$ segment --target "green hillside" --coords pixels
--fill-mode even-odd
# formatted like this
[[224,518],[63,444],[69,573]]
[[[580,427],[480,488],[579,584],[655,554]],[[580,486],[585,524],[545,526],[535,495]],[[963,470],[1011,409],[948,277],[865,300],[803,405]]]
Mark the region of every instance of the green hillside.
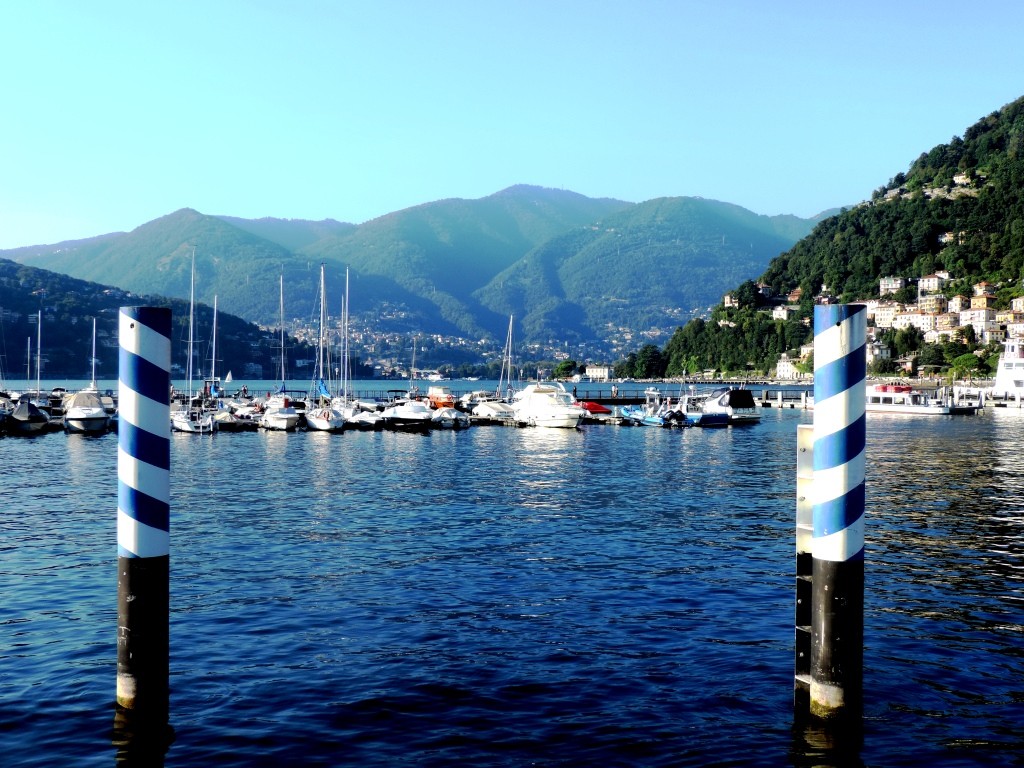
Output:
[[221,220],[251,234],[279,245],[294,252],[314,246],[319,242],[332,237],[346,234],[355,229],[355,225],[329,219],[318,221],[273,218],[249,219],[227,216],[216,216]]
[[771,258],[794,243],[796,231],[809,232],[812,223],[801,219],[802,227],[795,227],[794,217],[765,217],[731,204],[697,198],[665,198],[640,204],[546,242],[499,275],[477,294],[482,304],[500,315],[518,314],[527,338],[580,340],[607,326],[640,329],[677,325],[714,303],[737,281],[763,270]]
[[[189,297],[192,253],[195,248],[197,300],[212,304],[215,294],[221,305],[233,314],[265,323],[274,322],[279,316],[278,283],[282,270],[288,279],[306,278],[307,260],[296,257],[291,251],[212,216],[206,216],[190,209],[184,209],[147,223],[124,235],[67,243],[60,249],[21,258],[24,263],[140,294],[153,294],[182,298]],[[303,285],[302,295],[307,303],[301,307],[302,316],[307,316],[312,299],[308,298],[309,289]]]
[[426,204],[387,215],[364,224],[351,233],[303,252],[331,262],[349,265],[360,274],[377,276],[393,281],[398,288],[431,304],[441,319],[467,335],[501,335],[508,314],[493,315],[475,301],[473,293],[540,244],[570,229],[633,205],[619,201],[591,199],[571,192],[519,185],[479,200],[447,200]]
[[[37,337],[41,335],[42,378],[88,378],[90,370],[92,319],[97,320],[97,378],[113,379],[118,377],[118,316],[120,306],[169,306],[172,310],[172,363],[184,370],[187,362],[189,302],[160,296],[131,294],[120,290],[0,258],[0,379],[22,379],[26,377],[27,363],[32,362],[30,379],[36,376]],[[256,365],[270,379],[278,374],[280,354],[279,336],[276,330],[267,331],[221,310],[217,319],[217,370],[221,375],[232,369],[237,376]],[[195,367],[208,373],[211,369],[213,312],[212,306],[196,305],[194,332]],[[310,348],[290,338],[286,343],[286,357],[290,362],[312,356]],[[289,375],[306,376],[289,365]],[[42,312],[41,334],[36,320]],[[30,340],[32,349],[31,360],[27,356]]]
[[823,288],[842,303],[878,297],[880,277],[901,276],[913,280],[945,269],[952,277],[946,295],[970,294],[972,285],[985,280],[998,287],[998,308],[1005,308],[1012,297],[1021,295],[1024,276],[1024,99],[1020,99],[978,121],[960,136],[923,154],[873,193],[871,201],[820,222],[810,234],[771,262],[760,279],[781,296],[798,287],[804,292],[800,316],[784,323],[766,318],[753,299],[740,309],[717,308],[714,319],[733,324],[695,323],[679,331],[664,352],[669,372],[708,368],[769,370],[780,353],[800,342],[792,324],[811,315],[814,298]]

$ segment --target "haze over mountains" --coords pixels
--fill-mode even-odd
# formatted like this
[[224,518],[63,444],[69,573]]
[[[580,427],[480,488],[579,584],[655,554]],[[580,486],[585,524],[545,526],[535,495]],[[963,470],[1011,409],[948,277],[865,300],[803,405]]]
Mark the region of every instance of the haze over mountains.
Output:
[[243,219],[182,209],[132,230],[57,244],[0,251],[0,257],[135,293],[188,299],[192,252],[195,248],[197,300],[211,305],[216,294],[221,310],[259,324],[277,325],[279,316],[279,277],[283,274],[286,317],[302,321],[314,317],[320,262],[327,265],[329,306],[336,315],[340,310],[346,268],[350,271],[352,313],[382,322],[381,330],[503,338],[510,314],[516,317],[517,337],[524,341],[580,342],[606,339],[613,329],[670,331],[715,304],[738,282],[763,272],[772,259],[802,238],[828,213],[809,219],[761,216],[735,205],[698,198],[664,198],[637,204],[611,199],[592,199],[572,192],[517,185],[479,200],[442,200],[391,213],[358,226],[330,220]]

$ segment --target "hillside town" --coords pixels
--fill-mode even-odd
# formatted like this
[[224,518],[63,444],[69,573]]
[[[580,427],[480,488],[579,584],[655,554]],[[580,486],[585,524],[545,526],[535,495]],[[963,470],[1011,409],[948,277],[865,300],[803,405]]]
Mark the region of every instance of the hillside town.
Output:
[[[971,296],[961,294],[946,296],[946,289],[953,279],[948,271],[939,271],[917,279],[900,276],[883,276],[879,282],[879,297],[852,302],[866,307],[868,323],[867,362],[869,370],[883,360],[893,360],[896,370],[908,373],[917,371],[917,351],[899,358],[893,357],[895,351],[882,338],[884,331],[912,328],[919,330],[925,344],[941,344],[955,339],[972,340],[981,345],[998,345],[1010,338],[1024,338],[1024,296],[1011,299],[1009,308],[998,308],[999,301],[995,293],[997,287],[985,281],[973,284]],[[783,354],[778,362],[775,374],[778,379],[799,379],[811,376],[806,364],[813,352],[813,343],[801,347],[797,356]],[[774,319],[786,321],[799,313],[803,290],[798,288],[779,301],[774,299],[768,286],[759,283],[760,294],[772,304],[766,310]],[[818,304],[836,303],[825,285],[815,299]],[[893,297],[916,287],[916,302],[900,302]],[[725,307],[738,306],[736,296],[727,293],[723,301]]]

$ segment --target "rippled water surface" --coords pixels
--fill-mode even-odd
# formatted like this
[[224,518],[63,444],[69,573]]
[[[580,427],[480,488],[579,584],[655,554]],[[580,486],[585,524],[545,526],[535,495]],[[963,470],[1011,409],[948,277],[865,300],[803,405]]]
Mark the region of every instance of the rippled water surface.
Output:
[[[1024,412],[999,408],[974,418],[869,418],[864,729],[858,758],[826,732],[795,725],[792,705],[796,424],[811,420],[802,411],[766,409],[762,424],[746,429],[672,431],[591,425],[576,431],[483,427],[424,435],[266,433],[172,436],[171,718],[176,738],[163,759],[167,766],[428,765],[1020,765],[1024,751],[1024,464]],[[0,440],[6,479],[0,526],[0,747],[3,766],[110,765],[118,753],[112,742],[116,652],[116,437],[49,436]]]

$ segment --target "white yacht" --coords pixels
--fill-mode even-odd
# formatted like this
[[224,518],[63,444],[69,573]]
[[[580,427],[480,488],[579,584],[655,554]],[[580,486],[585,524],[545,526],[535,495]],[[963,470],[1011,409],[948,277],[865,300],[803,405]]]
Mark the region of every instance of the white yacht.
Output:
[[582,407],[576,404],[571,394],[558,382],[529,384],[516,393],[511,404],[515,420],[521,424],[532,426],[575,429],[587,413]]

